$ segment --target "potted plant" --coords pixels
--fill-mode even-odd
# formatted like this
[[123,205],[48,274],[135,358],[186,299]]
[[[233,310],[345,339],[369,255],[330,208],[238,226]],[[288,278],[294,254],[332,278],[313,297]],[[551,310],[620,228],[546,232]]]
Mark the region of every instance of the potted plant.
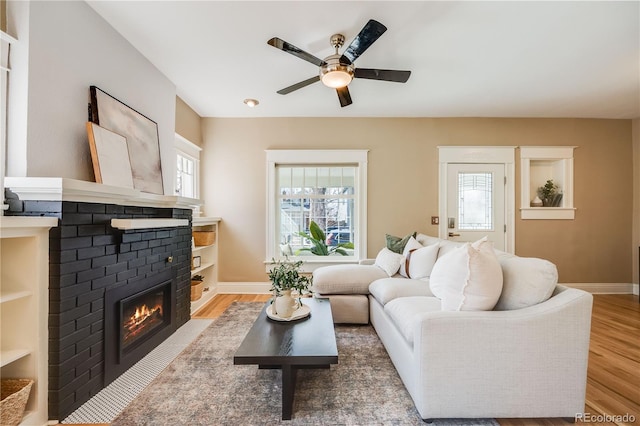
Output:
[[283,318],[289,318],[297,308],[295,300],[292,295],[292,290],[296,290],[299,296],[307,293],[311,293],[312,278],[304,275],[300,273],[300,268],[304,262],[300,261],[292,262],[286,257],[284,261],[272,259],[272,264],[275,265],[269,272],[268,276],[272,284],[271,290],[274,296],[273,305],[276,314]]
[[310,251],[312,254],[320,256],[327,256],[336,253],[346,256],[349,254],[343,249],[353,249],[354,247],[353,242],[341,243],[335,246],[328,247],[326,243],[326,236],[324,232],[315,221],[310,221],[309,233],[302,232],[298,232],[299,235],[309,240],[312,244],[312,248],[302,248],[297,251],[298,254],[302,251]]
[[545,207],[558,207],[561,202],[563,194],[561,192],[559,187],[551,179],[546,181],[545,185],[538,188],[537,192],[538,196],[542,201],[542,205]]
[[205,278],[201,275],[195,275],[191,277],[191,292],[190,301],[196,301],[201,298],[203,290],[204,284],[203,282]]

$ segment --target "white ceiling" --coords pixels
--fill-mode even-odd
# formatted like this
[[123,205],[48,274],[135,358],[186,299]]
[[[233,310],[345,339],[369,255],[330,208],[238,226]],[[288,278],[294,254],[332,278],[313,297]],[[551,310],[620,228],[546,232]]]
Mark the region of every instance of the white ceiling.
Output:
[[[227,1],[87,1],[90,5],[177,86],[177,94],[203,117],[557,117],[640,118],[640,2],[535,2],[323,1]],[[347,45],[369,19],[376,19],[389,28],[354,64],[359,67],[411,70],[412,74],[407,84],[357,79],[348,86],[354,103],[341,109],[335,90],[316,83],[287,95],[278,95],[275,91],[318,74],[314,65],[267,45],[267,39],[277,36],[320,58],[333,54],[328,38],[335,33],[344,33]],[[243,104],[244,98],[257,98],[261,104],[252,110]]]

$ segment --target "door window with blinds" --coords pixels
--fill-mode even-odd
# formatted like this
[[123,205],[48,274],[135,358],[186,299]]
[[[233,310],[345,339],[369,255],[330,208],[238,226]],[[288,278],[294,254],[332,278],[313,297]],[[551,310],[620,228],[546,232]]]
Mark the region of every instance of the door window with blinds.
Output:
[[[267,150],[267,183],[268,189],[267,210],[267,241],[266,262],[287,257],[301,258],[308,264],[354,262],[366,255],[366,196],[367,150]],[[310,234],[310,226],[313,221],[324,231],[329,256],[316,255],[310,251],[315,244],[300,233]],[[335,248],[344,249],[346,256],[335,253]]]

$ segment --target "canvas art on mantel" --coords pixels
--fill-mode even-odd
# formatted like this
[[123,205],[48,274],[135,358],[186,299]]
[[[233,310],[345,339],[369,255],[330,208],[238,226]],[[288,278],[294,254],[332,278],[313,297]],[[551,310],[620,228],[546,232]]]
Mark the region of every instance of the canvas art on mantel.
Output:
[[95,86],[91,86],[91,121],[104,128],[122,136],[126,139],[134,188],[143,192],[159,194],[164,195],[157,123],[118,100]]
[[94,168],[94,174],[96,182],[109,185],[133,188],[133,182],[130,162],[126,139],[125,137],[101,127],[94,123],[88,121],[87,126],[91,155]]

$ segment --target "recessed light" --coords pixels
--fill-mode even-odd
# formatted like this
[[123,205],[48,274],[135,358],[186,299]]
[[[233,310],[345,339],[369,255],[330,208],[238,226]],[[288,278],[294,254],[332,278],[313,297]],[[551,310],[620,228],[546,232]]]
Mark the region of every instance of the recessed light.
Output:
[[255,99],[248,98],[243,101],[248,107],[252,108],[258,105],[259,103],[259,101]]

